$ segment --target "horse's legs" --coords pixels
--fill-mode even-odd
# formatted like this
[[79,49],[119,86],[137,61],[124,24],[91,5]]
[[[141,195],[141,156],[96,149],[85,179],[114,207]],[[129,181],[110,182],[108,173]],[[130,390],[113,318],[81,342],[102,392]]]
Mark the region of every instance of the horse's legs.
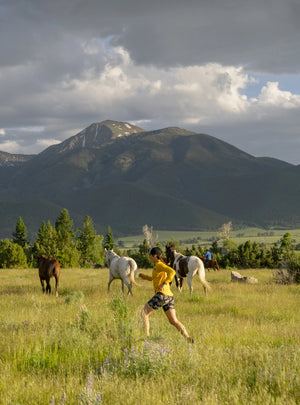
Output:
[[133,283],[129,283],[125,278],[123,281],[122,279],[122,290],[124,294],[124,285],[125,283],[128,289],[128,295],[129,293],[133,296],[132,290],[131,288],[131,284]]
[[[133,285],[131,281],[129,284],[130,286],[132,296],[133,295],[132,292],[132,285]],[[127,294],[128,296],[130,292],[128,288],[128,290]]]
[[181,276],[179,279],[179,291],[182,292],[183,283],[183,279]]
[[179,284],[177,276],[175,274],[174,278],[175,278],[176,287],[179,288]]
[[110,285],[113,280],[114,279],[112,275],[110,273],[110,276],[108,284],[108,293],[110,289]]
[[59,277],[57,276],[55,276],[56,284],[56,297],[58,297],[58,291],[59,281]]
[[44,279],[40,278],[40,280],[42,288],[43,293],[45,293],[45,290]]
[[50,279],[49,277],[47,280],[46,278],[46,285],[47,283],[46,288],[46,293],[47,291],[50,295],[51,294],[51,290]]
[[189,286],[190,293],[192,293],[193,289],[192,284],[192,274],[190,277],[188,274],[187,278],[187,282]]

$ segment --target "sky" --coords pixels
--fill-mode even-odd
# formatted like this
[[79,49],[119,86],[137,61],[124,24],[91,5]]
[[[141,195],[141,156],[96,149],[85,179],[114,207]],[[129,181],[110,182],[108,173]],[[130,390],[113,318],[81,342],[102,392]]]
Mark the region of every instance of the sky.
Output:
[[91,124],[109,119],[128,122],[149,130],[177,126],[200,133],[207,133],[231,144],[252,155],[274,157],[296,165],[300,163],[300,0],[60,0],[0,0],[0,151],[25,154],[35,154],[76,134]]

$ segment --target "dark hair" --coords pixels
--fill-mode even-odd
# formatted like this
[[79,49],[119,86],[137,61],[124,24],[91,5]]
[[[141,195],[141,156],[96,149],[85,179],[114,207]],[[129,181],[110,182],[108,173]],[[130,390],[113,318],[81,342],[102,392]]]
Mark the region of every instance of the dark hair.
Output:
[[149,255],[155,256],[156,254],[161,260],[162,254],[162,250],[158,247],[154,247],[150,250]]

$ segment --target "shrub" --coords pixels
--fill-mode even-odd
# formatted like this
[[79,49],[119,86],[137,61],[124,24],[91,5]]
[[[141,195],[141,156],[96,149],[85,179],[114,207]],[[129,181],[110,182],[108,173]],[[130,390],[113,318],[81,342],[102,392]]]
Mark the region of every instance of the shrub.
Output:
[[0,241],[0,268],[27,268],[27,258],[22,246],[7,239],[5,239]]
[[282,267],[274,272],[274,281],[280,284],[285,284],[300,283],[300,256],[298,255],[293,255],[295,254],[288,256],[286,260],[282,262]]

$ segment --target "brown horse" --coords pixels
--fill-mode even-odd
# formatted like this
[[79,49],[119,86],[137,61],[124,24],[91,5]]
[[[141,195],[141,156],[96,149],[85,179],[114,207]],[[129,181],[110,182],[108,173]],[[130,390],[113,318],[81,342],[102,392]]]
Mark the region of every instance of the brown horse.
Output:
[[199,257],[204,263],[205,267],[206,268],[207,268],[208,272],[210,268],[211,269],[215,271],[217,270],[220,271],[220,268],[217,261],[211,259],[206,262],[205,263],[206,259],[205,256],[199,256]]
[[[44,255],[42,255],[42,256],[38,258],[39,276],[41,283],[43,291],[43,293],[51,293],[51,289],[50,280],[51,277],[54,277],[56,281],[56,298],[58,295],[58,291],[60,272],[60,265],[58,260],[54,258],[49,258]],[[44,281],[46,281],[46,289],[45,291]]]

